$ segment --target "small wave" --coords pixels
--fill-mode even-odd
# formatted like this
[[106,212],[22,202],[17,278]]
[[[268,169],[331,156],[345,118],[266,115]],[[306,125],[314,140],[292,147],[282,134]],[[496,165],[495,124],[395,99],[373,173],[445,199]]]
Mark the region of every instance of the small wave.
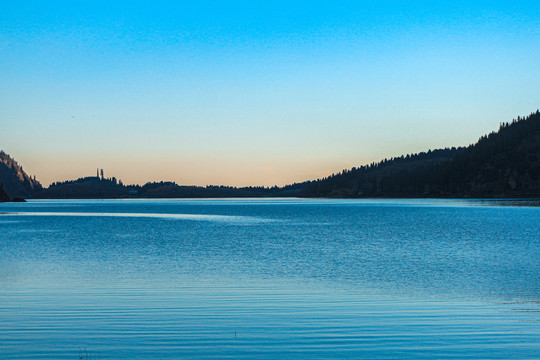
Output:
[[258,223],[271,221],[270,219],[266,219],[254,217],[242,216],[218,215],[196,214],[177,214],[155,213],[106,213],[84,212],[2,212],[0,215],[5,216],[54,216],[77,217],[100,217],[143,218],[173,219],[180,220],[211,221],[224,222],[228,223],[243,224]]

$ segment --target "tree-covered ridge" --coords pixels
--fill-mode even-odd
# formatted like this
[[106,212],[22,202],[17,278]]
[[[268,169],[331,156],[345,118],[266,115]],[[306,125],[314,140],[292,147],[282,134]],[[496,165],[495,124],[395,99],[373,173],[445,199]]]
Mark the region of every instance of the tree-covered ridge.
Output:
[[307,187],[302,194],[303,196],[324,197],[351,197],[374,196],[378,194],[423,192],[423,178],[433,176],[433,171],[439,163],[450,161],[464,148],[451,148],[425,152],[388,159],[343,171],[325,178],[317,180]]
[[3,184],[1,182],[0,184],[0,202],[7,202],[11,201],[11,199],[8,195],[4,190],[3,188]]
[[437,150],[399,157],[348,170],[314,182],[303,190],[302,196],[347,197],[467,197],[540,196],[540,113],[537,111],[524,118],[518,118],[509,123],[501,124],[498,131],[482,137],[474,144],[465,147]]
[[34,177],[29,176],[15,160],[3,151],[0,151],[0,183],[2,183],[5,191],[10,197],[28,197],[37,191],[41,190],[42,186]]
[[519,117],[511,122],[501,124],[498,130],[482,137],[474,144],[464,147],[441,149],[402,156],[346,170],[322,179],[278,187],[265,187],[195,186],[179,185],[174,182],[153,182],[142,185],[125,185],[114,177],[105,178],[98,168],[96,176],[54,183],[44,190],[38,182],[27,175],[17,163],[4,152],[0,152],[0,179],[9,196],[44,198],[117,198],[134,197],[157,198],[283,197],[291,196],[306,197],[540,197],[540,113],[537,111],[526,117]]
[[125,185],[120,181],[115,178],[104,178],[99,177],[87,177],[61,182],[55,182],[48,188],[36,193],[34,197],[39,198],[119,198],[133,197],[154,198],[202,198],[249,197],[292,196],[297,196],[305,184],[295,184],[282,187],[244,187],[240,188],[228,186],[217,186],[213,185],[205,186],[193,186],[179,185],[174,182],[150,182],[143,185]]

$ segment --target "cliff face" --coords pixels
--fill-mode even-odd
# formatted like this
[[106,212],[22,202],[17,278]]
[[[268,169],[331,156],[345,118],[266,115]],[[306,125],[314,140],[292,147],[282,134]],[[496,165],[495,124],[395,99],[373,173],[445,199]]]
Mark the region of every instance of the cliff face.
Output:
[[42,188],[41,184],[34,178],[30,177],[16,161],[3,151],[0,151],[0,183],[2,183],[4,191],[11,197],[19,197],[23,198],[32,196],[33,193]]

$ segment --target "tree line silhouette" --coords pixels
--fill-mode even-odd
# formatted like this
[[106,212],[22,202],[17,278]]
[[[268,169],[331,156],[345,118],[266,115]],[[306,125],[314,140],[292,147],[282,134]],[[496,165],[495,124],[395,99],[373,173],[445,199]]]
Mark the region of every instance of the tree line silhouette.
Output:
[[264,197],[287,196],[297,196],[305,184],[295,184],[282,187],[273,186],[275,187],[252,186],[246,187],[218,186],[214,185],[204,186],[193,186],[179,185],[174,182],[165,181],[155,182],[150,182],[143,185],[125,185],[120,181],[115,178],[103,178],[99,177],[85,177],[73,180],[52,183],[48,188],[36,193],[33,197],[40,198],[116,198],[133,197],[156,198],[198,198],[211,197],[219,198],[230,197]]
[[[501,123],[497,131],[481,137],[477,142],[466,147],[454,147],[404,155],[341,171],[324,178],[280,187],[251,186],[247,187],[215,186],[193,186],[179,185],[174,182],[150,182],[144,185],[126,185],[114,177],[105,178],[102,170],[97,170],[96,176],[52,183],[48,188],[43,188],[37,183],[31,195],[35,198],[112,198],[135,197],[161,198],[246,197],[346,197],[350,198],[373,197],[540,197],[540,114],[538,110],[526,117],[518,117],[511,122]],[[26,182],[33,180],[24,173]],[[22,174],[22,168],[16,168]]]
[[540,196],[540,114],[538,110],[526,117],[519,117],[508,123],[501,123],[498,131],[479,138],[478,142],[467,147],[449,148],[398,157],[365,166],[350,169],[313,182],[303,190],[301,196],[317,197],[469,197]]

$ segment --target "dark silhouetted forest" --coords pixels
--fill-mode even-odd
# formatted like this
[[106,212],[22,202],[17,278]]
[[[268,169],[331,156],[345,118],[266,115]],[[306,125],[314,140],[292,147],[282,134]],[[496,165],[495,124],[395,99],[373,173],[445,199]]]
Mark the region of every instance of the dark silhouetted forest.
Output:
[[517,197],[540,197],[540,113],[537,111],[526,117],[519,117],[508,123],[502,123],[497,131],[481,137],[477,142],[466,147],[440,149],[397,157],[345,170],[322,179],[278,187],[185,186],[170,182],[154,182],[143,185],[126,185],[114,178],[105,178],[98,168],[96,176],[54,183],[44,189],[35,179],[28,176],[16,162],[4,153],[0,152],[0,181],[4,182],[4,188],[9,195],[39,198],[124,198],[131,197],[154,198],[212,198],[235,197],[344,197],[351,198],[374,197],[474,197],[484,198]]
[[2,183],[4,191],[12,198],[21,197],[30,197],[42,188],[41,184],[33,177],[29,176],[15,160],[3,151],[0,151],[0,183]]
[[86,177],[75,180],[53,183],[48,188],[36,193],[33,197],[40,198],[123,198],[132,197],[155,198],[214,198],[237,197],[264,197],[287,196],[298,196],[305,184],[295,184],[283,187],[245,187],[239,188],[227,186],[189,186],[179,185],[173,182],[151,182],[142,186],[138,185],[124,185],[114,178]]
[[11,199],[5,191],[1,182],[0,185],[0,202],[7,202],[11,201]]
[[478,142],[467,147],[451,148],[425,152],[390,159],[357,168],[353,168],[313,182],[303,190],[301,196],[312,197],[540,197],[540,113],[537,111],[524,118],[518,118],[509,123],[501,123],[498,131],[481,137]]

